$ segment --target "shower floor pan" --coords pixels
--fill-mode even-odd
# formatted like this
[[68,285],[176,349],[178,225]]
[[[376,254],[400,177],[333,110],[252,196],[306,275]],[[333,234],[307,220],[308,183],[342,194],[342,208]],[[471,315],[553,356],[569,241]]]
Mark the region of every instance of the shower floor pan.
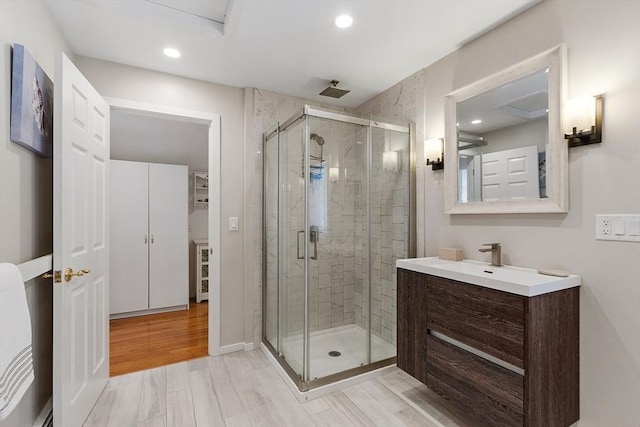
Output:
[[[310,379],[317,379],[358,367],[366,364],[366,330],[356,325],[346,325],[311,333],[310,352]],[[381,374],[394,367],[395,365],[385,367],[342,380],[304,392],[300,392],[297,387],[268,350],[263,345],[263,348],[278,371],[296,395],[300,401],[306,401],[353,384],[364,381]],[[285,344],[289,350],[287,355],[286,360],[297,372],[301,372],[302,350],[302,335],[285,338]],[[396,356],[396,347],[376,336],[372,336],[371,344],[372,352],[372,362],[386,359]],[[334,352],[339,352],[340,356],[336,356]]]

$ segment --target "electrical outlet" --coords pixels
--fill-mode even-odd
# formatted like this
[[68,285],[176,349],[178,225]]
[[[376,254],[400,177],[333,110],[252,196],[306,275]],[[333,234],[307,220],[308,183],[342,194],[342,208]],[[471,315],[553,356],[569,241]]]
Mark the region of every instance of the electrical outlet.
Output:
[[621,241],[640,242],[640,215],[628,214],[608,214],[604,215],[596,215],[596,234],[595,238],[598,240],[608,240]]

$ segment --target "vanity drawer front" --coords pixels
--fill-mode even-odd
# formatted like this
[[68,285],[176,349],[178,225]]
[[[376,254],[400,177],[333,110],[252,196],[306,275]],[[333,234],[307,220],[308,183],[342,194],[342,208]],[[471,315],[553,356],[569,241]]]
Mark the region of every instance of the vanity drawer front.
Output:
[[500,427],[517,426],[523,426],[523,406],[524,381],[522,376],[499,366],[428,334],[427,341],[427,386],[432,390],[455,404],[465,412],[481,421],[483,425]]
[[525,297],[428,275],[427,288],[427,297],[428,305],[427,320],[428,328],[448,336],[518,367],[524,368],[523,356],[524,350],[524,317]]
[[426,338],[427,334],[426,311],[426,296],[427,292],[424,275],[403,269],[397,269],[397,366],[421,382],[426,383]]

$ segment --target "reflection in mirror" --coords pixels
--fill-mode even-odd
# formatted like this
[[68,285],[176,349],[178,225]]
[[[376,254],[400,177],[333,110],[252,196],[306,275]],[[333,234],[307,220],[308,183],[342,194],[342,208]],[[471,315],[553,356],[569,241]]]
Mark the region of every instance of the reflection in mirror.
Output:
[[486,201],[536,199],[546,196],[545,164],[548,139],[548,68],[546,67],[533,73],[457,103],[456,108],[458,135],[458,203]]
[[563,97],[565,45],[556,47],[454,91],[445,97],[445,212],[452,214],[500,213],[566,212],[568,208],[568,172],[567,146],[561,130],[561,109]]

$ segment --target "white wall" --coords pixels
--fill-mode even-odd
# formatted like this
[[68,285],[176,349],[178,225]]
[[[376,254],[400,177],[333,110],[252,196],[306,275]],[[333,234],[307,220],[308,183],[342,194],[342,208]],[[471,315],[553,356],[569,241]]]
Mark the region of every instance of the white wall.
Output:
[[539,119],[508,127],[489,132],[483,135],[489,143],[481,149],[484,154],[496,152],[510,149],[535,145],[538,147],[538,152],[545,152],[548,141],[548,121],[545,119]]
[[[57,27],[52,22],[42,2],[0,1],[0,44],[2,51],[0,58],[0,157],[0,262],[21,263],[42,255],[52,252],[52,159],[43,159],[11,142],[9,137],[11,66],[11,44],[16,43],[23,44],[53,81],[54,74],[55,53],[63,51],[72,59],[70,50]],[[52,295],[51,282],[37,279],[25,285],[32,322],[35,380],[18,406],[10,416],[1,423],[2,427],[30,427],[51,395],[52,385]]]
[[462,247],[467,258],[488,261],[487,256],[476,251],[482,243],[488,241],[502,242],[505,263],[536,268],[561,268],[582,276],[580,354],[581,426],[638,426],[640,422],[640,243],[595,241],[595,215],[599,213],[640,213],[640,73],[640,4],[636,1],[575,1],[547,0],[426,68],[426,116],[425,135],[444,135],[444,94],[564,42],[568,48],[568,98],[604,93],[603,144],[570,149],[570,210],[568,214],[490,215],[444,215],[442,173],[427,170],[424,197],[427,205],[420,214],[426,218],[425,249],[426,255],[436,255],[438,247]]
[[[221,148],[221,222],[221,322],[220,329],[222,346],[245,342],[244,329],[245,318],[244,314],[243,249],[244,224],[243,211],[244,184],[243,180],[244,96],[242,89],[200,81],[88,58],[80,57],[76,62],[79,69],[94,86],[102,96],[204,112],[220,114],[222,123]],[[237,216],[240,220],[240,232],[229,232],[226,226],[229,216]]]

